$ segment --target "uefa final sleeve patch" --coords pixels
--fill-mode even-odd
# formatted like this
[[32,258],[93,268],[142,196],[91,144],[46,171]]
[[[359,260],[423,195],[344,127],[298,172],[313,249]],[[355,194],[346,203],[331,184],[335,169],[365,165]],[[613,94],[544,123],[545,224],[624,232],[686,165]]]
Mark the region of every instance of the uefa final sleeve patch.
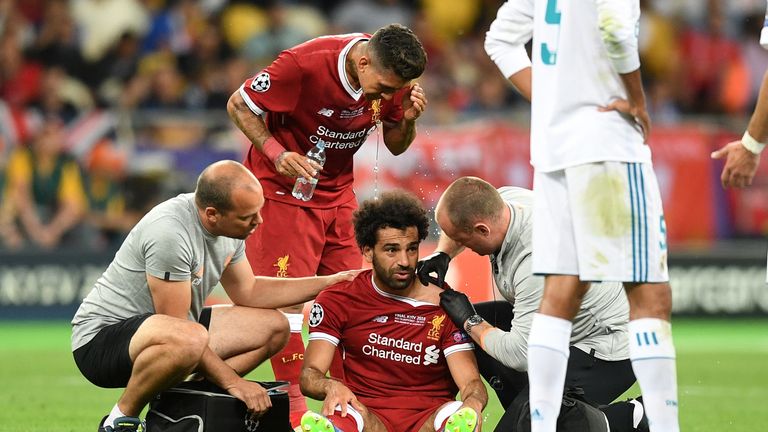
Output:
[[270,77],[269,73],[263,72],[258,75],[254,77],[250,85],[251,89],[257,92],[265,92],[269,89],[271,84]]
[[322,306],[318,303],[314,303],[310,311],[308,323],[310,327],[315,327],[319,325],[322,321],[324,316],[324,311]]

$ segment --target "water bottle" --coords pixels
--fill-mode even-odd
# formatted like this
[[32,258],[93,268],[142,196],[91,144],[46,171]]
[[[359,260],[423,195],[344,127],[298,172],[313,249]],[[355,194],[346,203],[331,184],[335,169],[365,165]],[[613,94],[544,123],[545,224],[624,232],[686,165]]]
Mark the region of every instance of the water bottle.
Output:
[[325,147],[325,143],[323,140],[319,140],[316,146],[311,149],[307,154],[307,158],[316,162],[321,167],[317,171],[314,177],[309,180],[302,176],[298,177],[295,183],[292,193],[294,198],[304,201],[308,201],[312,198],[318,179],[319,172],[326,160]]
[[767,8],[765,18],[763,26],[760,37],[760,44],[764,49],[768,49],[768,6]]

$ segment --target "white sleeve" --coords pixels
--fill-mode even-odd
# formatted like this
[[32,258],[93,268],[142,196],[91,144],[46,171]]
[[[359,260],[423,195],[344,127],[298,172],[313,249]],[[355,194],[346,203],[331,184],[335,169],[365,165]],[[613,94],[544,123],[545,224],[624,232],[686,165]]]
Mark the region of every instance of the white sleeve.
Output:
[[484,46],[486,52],[500,70],[504,77],[508,78],[521,70],[531,66],[531,61],[525,49],[525,44],[531,40],[533,32],[533,20],[534,6],[532,0],[515,0],[505,2],[499,9],[496,17],[486,35]]
[[543,277],[531,275],[530,262],[530,256],[523,261],[515,272],[513,279],[515,294],[513,309],[514,315],[511,324],[511,329],[508,333],[498,329],[488,332],[483,340],[486,352],[492,357],[506,366],[519,371],[527,371],[527,352],[528,338],[534,313],[538,310],[543,293]]
[[640,63],[638,48],[638,33],[640,12],[639,5],[639,0],[595,0],[598,16],[598,25],[601,37],[616,71],[621,74],[628,73],[639,69]]

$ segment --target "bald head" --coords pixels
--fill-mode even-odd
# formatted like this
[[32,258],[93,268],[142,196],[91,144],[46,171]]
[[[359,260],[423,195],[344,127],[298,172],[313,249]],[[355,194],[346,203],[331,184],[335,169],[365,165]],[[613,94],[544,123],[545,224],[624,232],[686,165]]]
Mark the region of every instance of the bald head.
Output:
[[480,220],[492,223],[499,221],[503,215],[505,205],[497,190],[489,183],[477,177],[463,177],[454,181],[445,191],[441,197],[436,208],[436,214],[442,217],[446,217],[456,228],[467,232],[471,231],[475,223]]
[[210,206],[221,212],[227,212],[233,209],[232,192],[238,189],[244,189],[248,191],[261,193],[262,189],[258,179],[244,166],[237,162],[229,160],[222,160],[209,165],[200,175],[198,179],[195,194],[195,201],[198,208],[203,209]]

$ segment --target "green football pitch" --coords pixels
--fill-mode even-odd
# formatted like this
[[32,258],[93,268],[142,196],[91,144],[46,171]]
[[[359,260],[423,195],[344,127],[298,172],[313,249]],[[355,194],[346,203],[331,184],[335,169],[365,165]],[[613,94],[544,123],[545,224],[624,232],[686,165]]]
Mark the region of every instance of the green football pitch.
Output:
[[[768,320],[745,320],[741,319],[713,320],[675,319],[673,323],[678,360],[679,399],[682,431],[688,432],[751,432],[768,430]],[[0,431],[27,432],[70,432],[95,431],[99,420],[112,407],[120,391],[99,389],[89,384],[77,371],[69,350],[69,328],[68,323],[0,322]],[[486,411],[484,431],[492,431],[502,412],[497,400],[493,396]],[[253,379],[269,380],[272,372],[267,364],[250,374]],[[638,393],[636,387],[627,394]]]

